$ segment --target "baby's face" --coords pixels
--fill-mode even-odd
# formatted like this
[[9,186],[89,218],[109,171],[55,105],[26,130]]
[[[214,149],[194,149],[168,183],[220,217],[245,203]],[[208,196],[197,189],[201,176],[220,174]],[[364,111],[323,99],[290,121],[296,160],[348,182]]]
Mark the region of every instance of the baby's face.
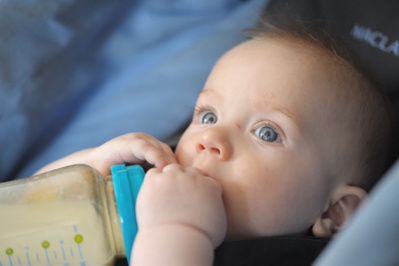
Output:
[[227,212],[228,224],[227,239],[234,239],[261,236],[304,233],[321,214],[327,203],[329,194],[340,181],[330,177],[331,171],[334,167],[329,159],[334,155],[325,143],[335,143],[331,138],[336,137],[335,123],[341,114],[338,107],[324,60],[300,47],[293,47],[289,42],[275,39],[258,39],[248,41],[230,51],[219,60],[212,71],[198,99],[192,122],[182,137],[176,149],[177,160],[184,166],[193,166],[199,169],[206,175],[218,181],[223,186],[223,198]]

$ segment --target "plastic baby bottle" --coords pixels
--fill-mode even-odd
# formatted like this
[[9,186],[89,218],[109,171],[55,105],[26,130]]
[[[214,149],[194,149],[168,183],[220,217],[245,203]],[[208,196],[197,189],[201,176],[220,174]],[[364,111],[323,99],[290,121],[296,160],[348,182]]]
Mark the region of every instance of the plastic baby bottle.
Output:
[[0,266],[11,265],[113,265],[116,258],[126,256],[129,261],[130,252],[137,229],[135,213],[135,201],[144,177],[144,170],[138,165],[131,166],[117,165],[111,168],[112,176],[103,177],[94,169],[86,165],[73,165],[24,179],[4,183],[0,183]]

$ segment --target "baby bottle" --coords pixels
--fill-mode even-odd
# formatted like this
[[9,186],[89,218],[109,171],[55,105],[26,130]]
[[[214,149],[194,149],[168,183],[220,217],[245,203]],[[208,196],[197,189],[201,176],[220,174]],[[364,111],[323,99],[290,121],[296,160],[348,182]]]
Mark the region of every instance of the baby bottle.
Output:
[[0,184],[0,266],[13,265],[112,265],[117,257],[126,256],[129,261],[130,252],[137,229],[135,214],[135,201],[144,177],[144,170],[138,165],[131,166],[117,165],[111,168],[112,176],[102,177],[96,170],[86,165],[73,165],[39,175]]

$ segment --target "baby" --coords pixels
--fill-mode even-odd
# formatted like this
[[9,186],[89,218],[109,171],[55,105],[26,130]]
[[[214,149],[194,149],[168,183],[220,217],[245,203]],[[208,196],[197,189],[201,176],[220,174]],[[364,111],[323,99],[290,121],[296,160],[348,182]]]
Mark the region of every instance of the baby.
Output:
[[310,231],[316,236],[329,237],[340,231],[389,164],[389,152],[393,137],[387,104],[380,90],[354,64],[343,49],[322,32],[318,33],[302,25],[273,25],[261,19],[252,31],[252,38],[229,51],[215,64],[198,99],[191,123],[180,139],[174,155],[169,146],[144,133],[133,133],[118,137],[98,147],[78,152],[46,166],[40,172],[75,163],[86,163],[96,168],[104,175],[109,174],[110,165],[119,164],[150,164],[154,166],[147,173],[138,197],[136,208],[139,228],[132,251],[131,264],[136,265],[211,265],[215,249],[222,241],[280,235],[303,235]]

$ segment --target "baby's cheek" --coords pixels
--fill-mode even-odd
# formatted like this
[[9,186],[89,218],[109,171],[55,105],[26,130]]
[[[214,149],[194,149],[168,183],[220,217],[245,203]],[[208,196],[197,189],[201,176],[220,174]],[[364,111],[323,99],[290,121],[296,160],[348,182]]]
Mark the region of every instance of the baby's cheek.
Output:
[[178,164],[182,165],[183,167],[187,167],[187,159],[185,159],[185,156],[181,153],[183,152],[177,152],[176,150],[175,155],[176,159]]
[[187,167],[191,166],[191,160],[188,151],[187,153],[185,149],[183,149],[184,146],[182,145],[177,147],[175,151],[175,156],[178,163],[179,164],[183,166],[183,167]]
[[182,158],[182,150],[179,145],[180,143],[180,141],[175,150],[175,157],[178,163],[181,164]]

